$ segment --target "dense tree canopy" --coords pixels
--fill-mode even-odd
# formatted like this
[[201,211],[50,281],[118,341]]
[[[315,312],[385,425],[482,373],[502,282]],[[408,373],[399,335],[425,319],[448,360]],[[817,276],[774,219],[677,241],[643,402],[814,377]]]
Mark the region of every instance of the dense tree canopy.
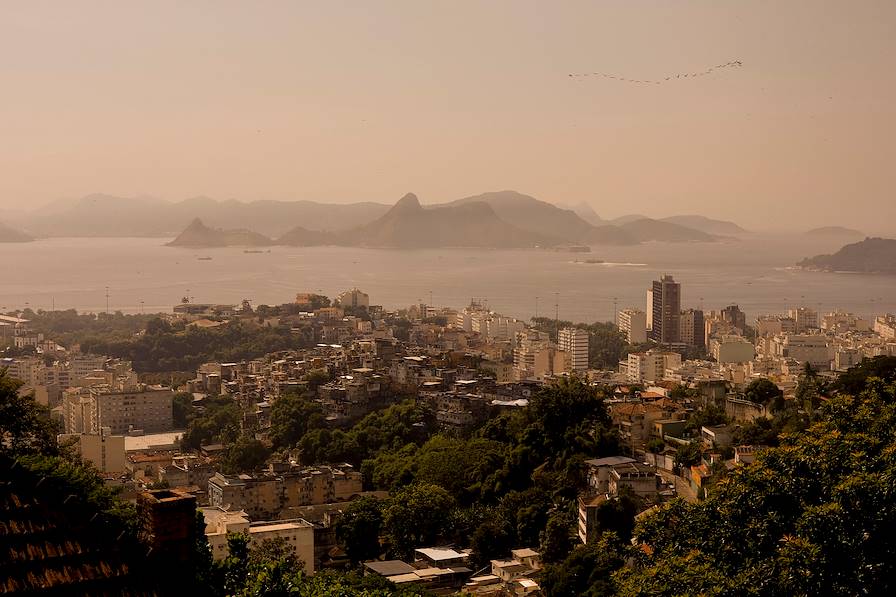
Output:
[[59,426],[53,423],[49,416],[49,410],[36,402],[31,394],[20,393],[23,383],[8,376],[5,369],[0,369],[0,454],[5,453],[14,456],[22,454],[35,453],[54,455],[58,453],[56,434],[60,432]]
[[212,361],[225,362],[256,358],[270,353],[306,347],[310,344],[303,336],[292,334],[289,328],[253,326],[234,321],[215,328],[199,328],[182,324],[172,325],[161,319],[147,321],[145,333],[123,338],[118,335],[98,334],[84,334],[80,341],[82,351],[112,356],[130,360],[137,372],[192,371],[203,363]]
[[441,538],[445,537],[449,530],[450,515],[456,504],[454,498],[444,489],[434,484],[414,484],[396,491],[387,504],[383,512],[383,524],[391,553],[400,558],[411,559],[415,548],[426,545],[434,545]]
[[271,450],[261,441],[243,433],[235,442],[227,446],[220,464],[222,472],[233,474],[254,471],[263,467],[271,455]]
[[271,422],[270,437],[276,449],[294,447],[309,430],[321,427],[324,422],[322,410],[318,404],[304,395],[297,393],[288,393],[282,395],[275,400],[271,408]]
[[773,411],[780,410],[784,405],[784,396],[782,391],[771,381],[764,378],[760,378],[749,383],[746,387],[744,393],[745,399],[768,407]]
[[189,422],[187,429],[182,438],[181,443],[183,448],[195,450],[204,445],[218,443],[232,443],[240,436],[240,408],[234,400],[228,397],[213,397],[209,396],[203,402],[202,409],[187,416]]
[[815,423],[803,432],[782,436],[780,447],[761,452],[753,465],[738,468],[717,484],[705,501],[694,505],[675,501],[644,520],[635,532],[638,539],[650,547],[650,556],[643,554],[635,568],[619,573],[619,592],[624,595],[679,595],[685,588],[692,593],[731,595],[749,594],[766,595],[885,595],[893,593],[896,565],[896,474],[896,387],[874,379],[865,382],[869,388],[861,396],[840,396],[823,405]]
[[424,597],[427,593],[417,588],[400,588],[379,575],[362,576],[356,572],[319,571],[312,576],[305,575],[302,568],[303,563],[297,560],[284,545],[276,542],[266,542],[256,547],[250,547],[248,537],[244,534],[231,534],[228,538],[229,556],[221,561],[211,564],[208,573],[208,582],[195,594],[213,597],[283,597],[290,595],[302,597]]
[[379,539],[381,535],[383,524],[383,514],[384,502],[372,496],[363,496],[354,500],[345,508],[336,525],[336,536],[351,561],[356,563],[377,558],[382,551]]

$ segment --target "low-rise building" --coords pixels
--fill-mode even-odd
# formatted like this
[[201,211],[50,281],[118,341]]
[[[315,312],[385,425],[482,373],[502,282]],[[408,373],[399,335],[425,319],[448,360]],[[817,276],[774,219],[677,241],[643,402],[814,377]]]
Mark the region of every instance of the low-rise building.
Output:
[[225,475],[218,472],[208,480],[209,502],[211,506],[233,510],[243,510],[253,519],[274,518],[285,508],[344,501],[362,492],[362,475],[347,464],[337,466],[291,467],[258,475]]
[[736,363],[745,363],[753,360],[755,356],[755,349],[754,345],[744,338],[740,336],[730,335],[725,335],[717,338],[713,338],[710,342],[711,353],[716,362],[721,364]]
[[830,370],[833,357],[833,352],[828,337],[823,334],[780,334],[771,339],[769,349],[772,355],[778,358],[790,358],[802,363],[808,363],[817,370]]
[[112,434],[121,435],[138,430],[148,433],[165,432],[173,429],[173,418],[172,407],[174,392],[169,388],[139,384],[124,384],[120,385],[99,384],[88,387],[73,388],[65,392],[63,398],[64,421],[66,433],[99,433],[102,428],[108,427]]
[[334,304],[344,308],[350,308],[354,309],[361,308],[367,309],[370,304],[369,295],[354,287],[353,289],[342,292],[335,299]]
[[873,328],[874,332],[881,336],[884,340],[896,340],[896,316],[888,313],[882,316],[875,317]]
[[200,508],[205,520],[205,534],[214,559],[221,560],[229,555],[227,534],[234,533],[244,533],[248,536],[250,547],[257,547],[268,540],[279,539],[303,565],[304,572],[311,575],[314,571],[314,526],[303,519],[251,522],[245,512],[225,510],[217,507]]
[[101,472],[107,474],[120,474],[125,472],[127,468],[125,446],[125,437],[120,435],[112,435],[110,427],[101,428],[100,433],[91,433],[62,434],[57,437],[60,444],[70,444],[83,460],[91,463]]
[[674,369],[681,366],[681,355],[678,353],[652,349],[645,352],[630,353],[625,362],[627,380],[631,383],[654,383],[663,379],[667,369]]
[[641,344],[647,342],[647,314],[643,311],[636,309],[626,309],[621,311],[617,315],[617,324],[619,329],[625,336],[628,344]]

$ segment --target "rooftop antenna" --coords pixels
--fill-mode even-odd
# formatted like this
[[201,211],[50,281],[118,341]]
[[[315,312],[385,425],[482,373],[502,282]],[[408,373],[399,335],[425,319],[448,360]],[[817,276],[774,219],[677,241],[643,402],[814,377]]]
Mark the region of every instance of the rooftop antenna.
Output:
[[537,296],[535,296],[535,319],[539,318],[538,317],[538,305],[539,297]]
[[105,310],[108,315],[109,311],[109,286],[106,286],[105,289],[106,309],[107,310]]
[[618,326],[618,310],[617,306],[618,302],[618,298],[617,297],[613,297],[613,307],[614,321],[617,326]]
[[559,325],[559,292],[555,292],[555,320],[558,325]]

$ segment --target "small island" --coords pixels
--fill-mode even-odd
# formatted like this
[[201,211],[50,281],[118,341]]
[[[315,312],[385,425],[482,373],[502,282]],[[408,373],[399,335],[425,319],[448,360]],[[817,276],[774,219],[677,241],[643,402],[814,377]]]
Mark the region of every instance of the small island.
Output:
[[195,218],[175,239],[167,244],[168,246],[181,247],[206,248],[236,246],[254,247],[271,245],[273,241],[264,235],[246,229],[225,230],[207,227],[199,218]]
[[846,245],[834,254],[824,254],[805,259],[797,265],[802,268],[815,271],[869,273],[896,274],[896,239],[888,239],[876,237],[869,237],[862,241]]
[[853,229],[841,226],[826,226],[822,227],[816,228],[807,231],[805,234],[808,236],[817,237],[848,237],[861,238],[865,236],[863,232]]

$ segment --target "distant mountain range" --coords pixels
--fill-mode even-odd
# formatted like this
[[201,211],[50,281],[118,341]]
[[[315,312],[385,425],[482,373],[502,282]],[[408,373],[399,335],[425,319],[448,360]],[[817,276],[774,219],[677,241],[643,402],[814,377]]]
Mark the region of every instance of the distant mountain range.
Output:
[[664,220],[656,220],[648,218],[644,218],[627,222],[618,226],[638,242],[660,241],[665,242],[708,242],[718,240],[714,235]]
[[625,245],[651,241],[674,242],[706,242],[718,239],[716,235],[742,229],[731,223],[694,216],[681,216],[657,220],[640,216],[605,222],[586,203],[569,210],[512,190],[486,193],[436,205],[423,205],[408,196],[394,206],[370,202],[330,204],[307,201],[258,201],[246,203],[233,200],[220,201],[201,196],[174,203],[147,197],[126,198],[99,194],[54,203],[30,213],[10,212],[8,220],[35,236],[110,237],[115,236],[176,237],[173,246],[208,246],[282,244],[302,246],[329,244],[349,246],[417,247],[436,246],[499,247],[546,246],[562,244]]
[[74,202],[61,202],[35,213],[20,216],[16,224],[37,236],[109,237],[114,236],[153,237],[174,237],[186,223],[197,217],[210,226],[225,229],[246,227],[269,236],[279,236],[298,225],[317,230],[344,230],[369,222],[388,211],[389,205],[367,202],[344,204],[328,204],[309,201],[266,201],[242,202],[234,200],[220,201],[206,197],[198,197],[173,203],[153,198],[128,198],[97,194],[86,196]]
[[846,245],[834,254],[825,254],[805,259],[797,265],[806,268],[827,271],[835,271],[896,274],[896,239],[875,238],[867,238],[862,241]]
[[348,230],[333,232],[313,231],[303,227],[293,229],[276,240],[243,230],[220,230],[207,227],[196,219],[169,245],[186,247],[247,246],[260,246],[272,244],[301,246],[328,245],[410,249],[444,247],[511,248],[556,244],[556,240],[538,233],[521,229],[500,219],[490,205],[479,200],[424,208],[415,195],[408,193],[384,214],[371,222]]
[[708,218],[700,215],[680,215],[654,219],[642,214],[630,214],[609,220],[602,219],[593,209],[589,203],[581,202],[571,208],[580,218],[595,226],[612,224],[617,226],[621,226],[641,220],[650,220],[674,224],[712,235],[724,235],[735,236],[749,233],[745,229],[733,222]]
[[4,224],[0,222],[0,243],[9,243],[28,242],[34,240],[31,236]]

